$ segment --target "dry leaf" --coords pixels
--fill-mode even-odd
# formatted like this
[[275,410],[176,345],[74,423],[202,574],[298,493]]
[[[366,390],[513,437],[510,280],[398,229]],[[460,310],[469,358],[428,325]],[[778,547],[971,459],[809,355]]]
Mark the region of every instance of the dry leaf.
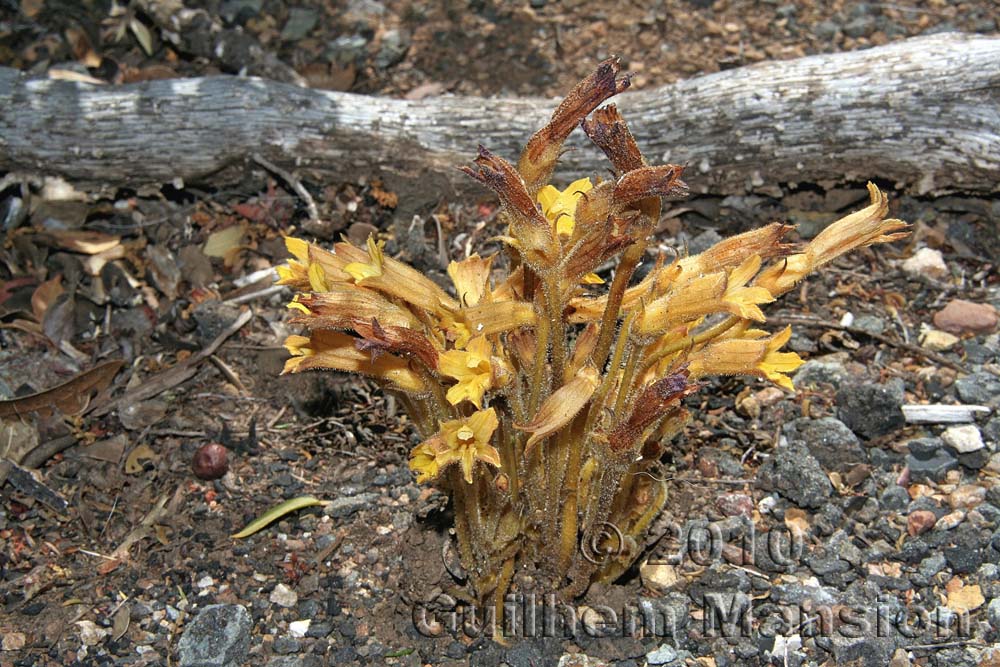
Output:
[[144,470],[143,461],[154,461],[159,457],[147,444],[143,443],[134,448],[130,453],[125,462],[125,472],[128,474],[139,474]]
[[243,241],[245,230],[242,225],[234,225],[213,233],[208,238],[202,252],[209,257],[221,258],[228,267],[233,263]]
[[95,231],[79,230],[62,230],[54,232],[47,232],[43,235],[45,239],[57,247],[70,251],[90,255],[95,255],[106,252],[120,245],[121,241],[119,237]]
[[93,394],[98,394],[108,387],[116,374],[123,364],[121,360],[114,360],[99,365],[78,375],[65,383],[41,392],[12,400],[0,401],[0,418],[24,415],[35,411],[44,417],[56,410],[66,415],[79,414],[86,410]]
[[152,36],[147,27],[138,19],[133,17],[129,22],[129,27],[148,57],[153,55],[153,41]]
[[581,370],[575,378],[551,394],[540,407],[535,417],[530,423],[519,426],[516,428],[532,433],[525,446],[525,454],[531,451],[536,443],[565,426],[589,401],[598,384],[598,372],[591,366]]
[[35,317],[36,321],[40,323],[44,321],[46,311],[64,291],[61,284],[62,274],[57,274],[56,276],[38,286],[33,293],[31,299],[32,310]]

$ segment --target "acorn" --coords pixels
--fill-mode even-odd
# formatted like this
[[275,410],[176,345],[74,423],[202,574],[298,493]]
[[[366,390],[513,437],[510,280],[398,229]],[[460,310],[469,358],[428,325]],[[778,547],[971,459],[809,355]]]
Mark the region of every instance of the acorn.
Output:
[[222,478],[228,470],[227,449],[222,445],[215,442],[201,446],[195,453],[192,462],[192,468],[196,477],[205,480],[212,480]]

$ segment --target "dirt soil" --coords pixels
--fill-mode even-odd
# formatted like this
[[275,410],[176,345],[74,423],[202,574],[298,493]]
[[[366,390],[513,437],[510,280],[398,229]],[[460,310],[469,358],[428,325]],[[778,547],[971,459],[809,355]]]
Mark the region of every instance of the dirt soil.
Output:
[[[272,290],[270,268],[286,259],[281,236],[293,233],[324,242],[343,234],[360,243],[374,230],[391,239],[388,250],[436,276],[493,222],[493,206],[447,201],[416,226],[393,216],[398,202],[377,183],[306,183],[328,222],[303,229],[305,206],[289,184],[256,166],[239,186],[223,190],[165,188],[155,197],[120,189],[115,198],[63,198],[0,172],[0,398],[24,397],[73,382],[16,415],[0,413],[0,454],[35,471],[34,477],[10,469],[0,489],[0,665],[195,665],[179,651],[180,638],[207,605],[244,605],[249,613],[247,665],[590,664],[787,664],[1000,665],[1000,655],[989,650],[1000,628],[998,437],[1000,350],[995,330],[960,321],[947,339],[939,312],[956,300],[999,306],[1000,199],[957,195],[931,200],[891,192],[891,214],[914,224],[911,240],[842,259],[770,308],[768,327],[797,326],[791,347],[813,361],[811,381],[793,395],[741,378],[717,379],[689,401],[696,417],[667,457],[674,499],[648,552],[654,558],[678,549],[668,522],[751,520],[759,534],[795,523],[806,535],[802,561],[783,567],[682,558],[669,585],[632,571],[619,583],[592,591],[580,605],[671,604],[690,624],[677,635],[598,638],[587,633],[498,644],[471,631],[424,637],[414,623],[413,611],[461,594],[451,563],[447,498],[415,483],[405,461],[416,439],[401,408],[364,380],[333,375],[282,376],[289,292]],[[442,94],[559,96],[610,53],[618,53],[638,88],[761,61],[861,48],[939,30],[996,33],[995,2],[802,3],[686,0],[605,4],[578,1],[464,2],[209,0],[185,5],[204,9],[219,28],[248,36],[315,87],[413,99]],[[58,68],[112,83],[232,72],[232,65],[170,44],[139,3],[0,0],[0,64],[40,74]],[[757,603],[803,601],[802,589],[847,607],[872,586],[910,609],[968,611],[969,633],[935,640],[845,642],[796,630],[781,638],[714,637],[702,631],[704,591],[743,591]],[[800,183],[781,197],[707,196],[674,205],[661,225],[663,245],[698,249],[727,234],[777,219],[798,223],[807,239],[838,215],[865,204],[863,183],[830,191]],[[838,387],[900,386],[896,403],[985,404],[974,427],[986,446],[967,452],[939,446],[956,464],[918,480],[909,440],[947,435],[939,425],[892,424],[888,431],[864,431],[880,406],[855,407]],[[790,421],[837,416],[852,428],[842,438],[860,454],[846,467],[802,436],[830,484],[821,502],[812,503],[784,485],[777,449]],[[333,502],[296,511],[244,540],[230,536],[278,502],[307,494]],[[200,479],[191,466],[196,451],[213,442],[227,448],[228,472],[217,480]],[[942,255],[944,271],[903,267],[919,247]],[[118,359],[101,380],[83,372]],[[939,522],[925,536],[920,511]],[[88,378],[102,392],[86,401]]]

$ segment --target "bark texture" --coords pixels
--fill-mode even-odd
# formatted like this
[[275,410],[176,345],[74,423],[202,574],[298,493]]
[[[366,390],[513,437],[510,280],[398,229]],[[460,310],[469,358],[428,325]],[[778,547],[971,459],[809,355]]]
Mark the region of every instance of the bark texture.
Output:
[[[60,176],[84,188],[153,186],[177,180],[218,185],[237,180],[255,153],[313,183],[379,175],[403,197],[429,198],[479,189],[455,168],[470,161],[479,143],[512,160],[532,133],[543,124],[555,106],[554,100],[447,97],[410,101],[314,90],[262,79],[221,77],[157,81],[115,87],[28,78],[15,70],[0,68],[0,170]],[[767,63],[708,75],[653,89],[627,92],[615,99],[649,161],[687,164],[686,180],[696,192],[735,193],[790,182],[836,183],[881,178],[920,194],[957,190],[994,192],[1000,189],[1000,38],[938,33],[868,50]],[[607,173],[604,156],[575,132],[559,172],[568,176]]]

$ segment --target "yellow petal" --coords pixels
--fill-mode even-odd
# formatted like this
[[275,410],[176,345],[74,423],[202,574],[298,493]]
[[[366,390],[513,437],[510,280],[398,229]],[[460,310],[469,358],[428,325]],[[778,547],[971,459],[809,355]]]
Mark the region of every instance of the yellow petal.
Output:
[[465,307],[477,305],[482,299],[484,295],[489,293],[489,280],[492,257],[483,260],[477,253],[460,262],[450,262],[447,271],[455,287],[460,303]]
[[324,269],[319,263],[311,263],[308,269],[308,275],[310,286],[313,292],[325,292],[329,290],[329,286]]
[[595,273],[591,272],[583,276],[581,282],[588,285],[603,284],[606,282]]
[[595,368],[588,366],[583,369],[569,382],[554,392],[543,402],[533,420],[527,424],[516,426],[520,430],[532,433],[525,446],[525,453],[529,453],[536,443],[562,428],[587,404],[596,389],[598,382],[598,374]]
[[290,254],[301,262],[309,262],[309,250],[310,244],[304,240],[286,236],[285,241],[286,248]]
[[384,245],[384,241],[376,241],[373,235],[370,235],[367,241],[367,245],[369,260],[368,262],[353,262],[346,265],[343,269],[351,275],[358,284],[362,281],[368,278],[376,278],[383,275],[384,259],[383,249]]

